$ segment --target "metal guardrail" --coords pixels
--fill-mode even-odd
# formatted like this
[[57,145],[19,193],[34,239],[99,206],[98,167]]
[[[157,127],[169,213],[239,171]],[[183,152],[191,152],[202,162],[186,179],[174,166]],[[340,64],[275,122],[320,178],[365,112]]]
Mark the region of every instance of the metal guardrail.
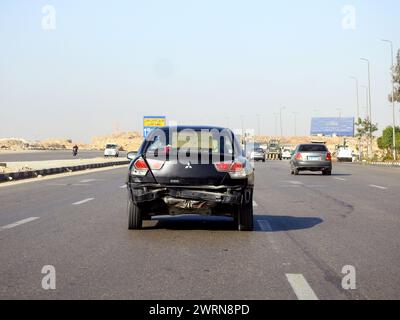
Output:
[[0,183],[5,182],[24,179],[35,178],[39,176],[43,176],[48,175],[69,172],[78,171],[82,170],[98,168],[114,166],[121,165],[129,164],[131,162],[128,160],[122,160],[120,161],[112,162],[96,163],[84,165],[67,166],[54,168],[34,170],[25,171],[17,172],[4,173],[0,173]]

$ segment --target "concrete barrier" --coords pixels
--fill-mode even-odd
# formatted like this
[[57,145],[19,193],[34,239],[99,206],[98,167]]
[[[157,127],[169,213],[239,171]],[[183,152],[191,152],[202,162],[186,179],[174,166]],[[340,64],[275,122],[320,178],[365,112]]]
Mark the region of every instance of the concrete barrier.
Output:
[[400,162],[382,162],[373,161],[369,162],[354,162],[354,164],[363,165],[377,166],[386,167],[396,167],[400,168]]
[[4,173],[0,173],[0,183],[3,182],[32,178],[37,178],[35,177],[61,173],[78,171],[83,170],[97,168],[108,167],[112,166],[125,165],[131,162],[128,160],[122,160],[120,161],[110,162],[96,163],[80,165],[65,166],[61,167],[45,169],[31,170],[25,171]]

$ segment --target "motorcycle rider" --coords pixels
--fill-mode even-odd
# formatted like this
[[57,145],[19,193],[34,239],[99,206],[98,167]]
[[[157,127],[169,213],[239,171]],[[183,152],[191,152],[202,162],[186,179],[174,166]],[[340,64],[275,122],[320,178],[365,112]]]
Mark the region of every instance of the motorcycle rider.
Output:
[[73,153],[73,156],[76,156],[78,152],[78,148],[79,149],[77,145],[75,144],[72,149]]

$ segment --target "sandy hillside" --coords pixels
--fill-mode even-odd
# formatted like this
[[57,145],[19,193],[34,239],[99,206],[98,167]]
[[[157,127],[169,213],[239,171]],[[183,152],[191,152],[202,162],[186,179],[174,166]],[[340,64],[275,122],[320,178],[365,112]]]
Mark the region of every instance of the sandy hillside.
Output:
[[116,133],[109,135],[94,137],[91,140],[91,147],[97,149],[103,149],[107,143],[115,143],[119,145],[124,151],[137,151],[141,144],[143,139],[141,135],[137,132],[119,132],[121,133]]

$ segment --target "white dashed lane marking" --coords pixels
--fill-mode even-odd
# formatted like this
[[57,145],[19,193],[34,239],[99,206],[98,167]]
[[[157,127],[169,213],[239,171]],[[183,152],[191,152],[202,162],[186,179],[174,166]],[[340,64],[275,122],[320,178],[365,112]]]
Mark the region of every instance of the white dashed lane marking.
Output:
[[10,229],[26,223],[32,222],[33,221],[39,219],[39,217],[31,217],[29,218],[28,218],[15,222],[11,224],[6,225],[2,227],[0,227],[0,231],[3,230]]
[[338,177],[334,178],[335,180],[342,181],[346,181],[346,179],[340,178],[336,178]]
[[295,294],[299,300],[318,300],[318,298],[302,274],[286,274],[287,279],[292,288],[293,289]]
[[253,207],[258,207],[258,205],[254,200],[253,203]]
[[374,185],[369,185],[369,187],[376,188],[382,190],[387,190],[387,188],[382,186]]
[[94,200],[94,198],[89,198],[73,203],[73,205],[78,205],[86,203],[90,201]]
[[127,187],[126,183],[125,185],[121,185],[119,188],[123,189],[127,188]]
[[95,181],[97,179],[83,179],[85,180],[81,180],[80,183],[87,183]]

